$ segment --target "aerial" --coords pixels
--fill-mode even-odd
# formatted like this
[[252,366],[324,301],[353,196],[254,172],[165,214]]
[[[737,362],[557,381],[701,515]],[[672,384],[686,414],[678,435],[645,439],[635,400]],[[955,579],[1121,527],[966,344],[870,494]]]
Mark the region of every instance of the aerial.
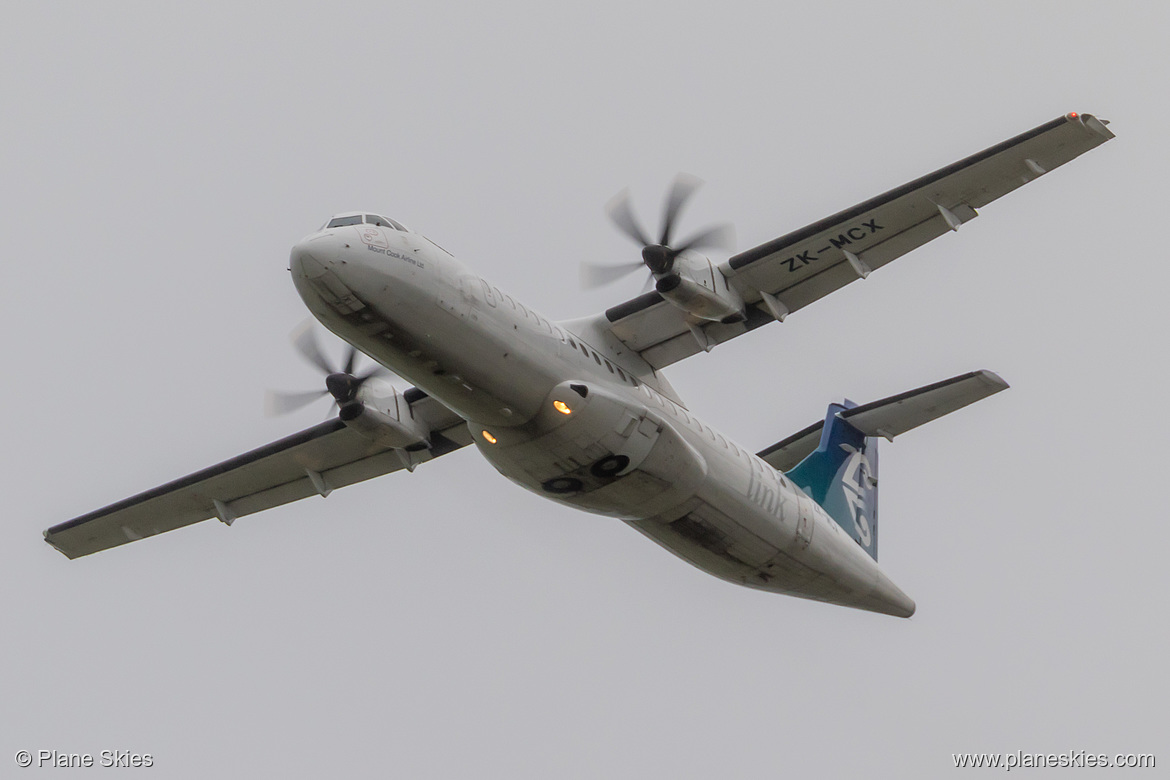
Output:
[[[1158,96],[1170,55],[1161,38],[1170,10],[1158,4],[765,5],[736,1],[714,5],[504,3],[486,6],[204,4],[198,7],[24,4],[11,9],[3,31],[5,268],[5,519],[1,526],[0,774],[20,776],[17,753],[151,755],[152,767],[113,769],[158,777],[354,776],[547,778],[767,776],[939,778],[970,754],[1158,753],[1169,687],[1163,468],[1167,264],[1160,250],[1170,108]],[[618,517],[509,481],[483,453],[500,424],[484,419],[460,441],[438,417],[427,441],[374,455],[390,473],[350,483],[296,473],[304,497],[254,512],[217,495],[230,526],[207,508],[207,519],[69,560],[42,532],[320,426],[345,426],[329,440],[370,441],[342,419],[322,369],[360,379],[382,363],[335,334],[298,290],[292,251],[334,218],[358,216],[388,244],[360,250],[390,269],[392,241],[434,243],[472,275],[572,338],[578,359],[556,335],[546,370],[589,390],[527,402],[573,423],[603,397],[633,398],[675,432],[688,424],[643,387],[703,425],[701,454],[734,446],[804,492],[776,453],[821,445],[811,429],[894,410],[900,397],[932,402],[932,392],[1003,389],[906,432],[865,428],[881,459],[843,450],[844,478],[825,483],[841,502],[809,522],[865,572],[877,568],[915,606],[911,618],[766,589],[690,562]],[[867,213],[813,244],[768,259],[760,248],[1055,121],[1093,138],[1067,114],[1092,115],[1115,137],[1055,167],[1025,154],[1021,184],[952,229],[932,204],[938,236],[878,267],[867,244],[895,228]],[[643,247],[661,245],[664,208],[676,186],[686,193],[666,243],[687,264],[704,256],[743,301],[743,323],[677,319],[679,297],[609,320],[652,299]],[[379,370],[362,389],[437,412],[444,386]],[[799,308],[781,287],[828,262],[840,286]],[[649,360],[626,342],[653,326],[664,340]],[[623,383],[644,360],[670,384]],[[876,534],[865,469],[880,465]],[[674,527],[718,548],[698,518]],[[566,477],[591,487],[597,456]],[[576,333],[582,320],[606,327],[613,338]]]

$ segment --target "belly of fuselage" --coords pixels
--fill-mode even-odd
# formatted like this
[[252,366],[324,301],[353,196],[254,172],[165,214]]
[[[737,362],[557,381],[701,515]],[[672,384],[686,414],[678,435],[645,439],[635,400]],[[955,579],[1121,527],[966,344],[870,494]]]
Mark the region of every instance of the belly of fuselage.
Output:
[[663,418],[632,399],[586,380],[562,382],[549,393],[537,414],[523,426],[498,427],[471,421],[472,431],[482,455],[507,478],[548,498],[589,512],[628,519],[651,516],[681,503],[694,494],[708,473],[703,456]]

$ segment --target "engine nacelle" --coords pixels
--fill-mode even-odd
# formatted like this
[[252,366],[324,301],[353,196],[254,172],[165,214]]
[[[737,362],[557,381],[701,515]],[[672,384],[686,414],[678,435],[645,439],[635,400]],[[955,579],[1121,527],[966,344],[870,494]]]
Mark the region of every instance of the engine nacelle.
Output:
[[657,279],[656,289],[664,299],[694,316],[701,319],[726,323],[742,321],[745,317],[744,313],[745,305],[743,299],[728,283],[726,278],[707,258],[696,255],[684,255],[676,258],[672,270]]
[[420,421],[415,419],[409,404],[394,388],[384,384],[371,381],[364,384],[355,400],[344,403],[338,416],[346,425],[372,441],[386,447],[411,451],[430,448],[430,430]]

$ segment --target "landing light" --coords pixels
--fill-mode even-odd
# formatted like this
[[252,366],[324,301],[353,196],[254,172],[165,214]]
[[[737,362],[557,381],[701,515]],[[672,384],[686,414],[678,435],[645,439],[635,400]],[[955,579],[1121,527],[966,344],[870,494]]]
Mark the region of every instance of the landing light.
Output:
[[484,439],[489,443],[493,445],[497,443],[497,438],[492,435],[489,431],[483,430],[481,433]]
[[572,410],[567,404],[560,400],[554,400],[553,405],[556,410],[561,413],[567,415],[571,414]]

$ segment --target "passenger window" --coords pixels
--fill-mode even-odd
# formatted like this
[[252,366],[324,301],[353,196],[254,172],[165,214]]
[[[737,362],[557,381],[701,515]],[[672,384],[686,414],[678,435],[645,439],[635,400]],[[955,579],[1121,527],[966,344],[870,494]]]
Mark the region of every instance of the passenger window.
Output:
[[598,366],[602,366],[601,360],[597,354],[593,352],[592,356]]
[[623,382],[627,381],[625,375],[620,368],[621,367],[617,367],[616,370],[618,375],[621,379]]
[[492,308],[496,308],[497,306],[496,299],[493,293],[492,287],[484,280],[480,280],[483,289],[486,303]]
[[605,360],[604,363],[606,367],[612,375],[614,373],[614,369],[613,367],[608,360]]

